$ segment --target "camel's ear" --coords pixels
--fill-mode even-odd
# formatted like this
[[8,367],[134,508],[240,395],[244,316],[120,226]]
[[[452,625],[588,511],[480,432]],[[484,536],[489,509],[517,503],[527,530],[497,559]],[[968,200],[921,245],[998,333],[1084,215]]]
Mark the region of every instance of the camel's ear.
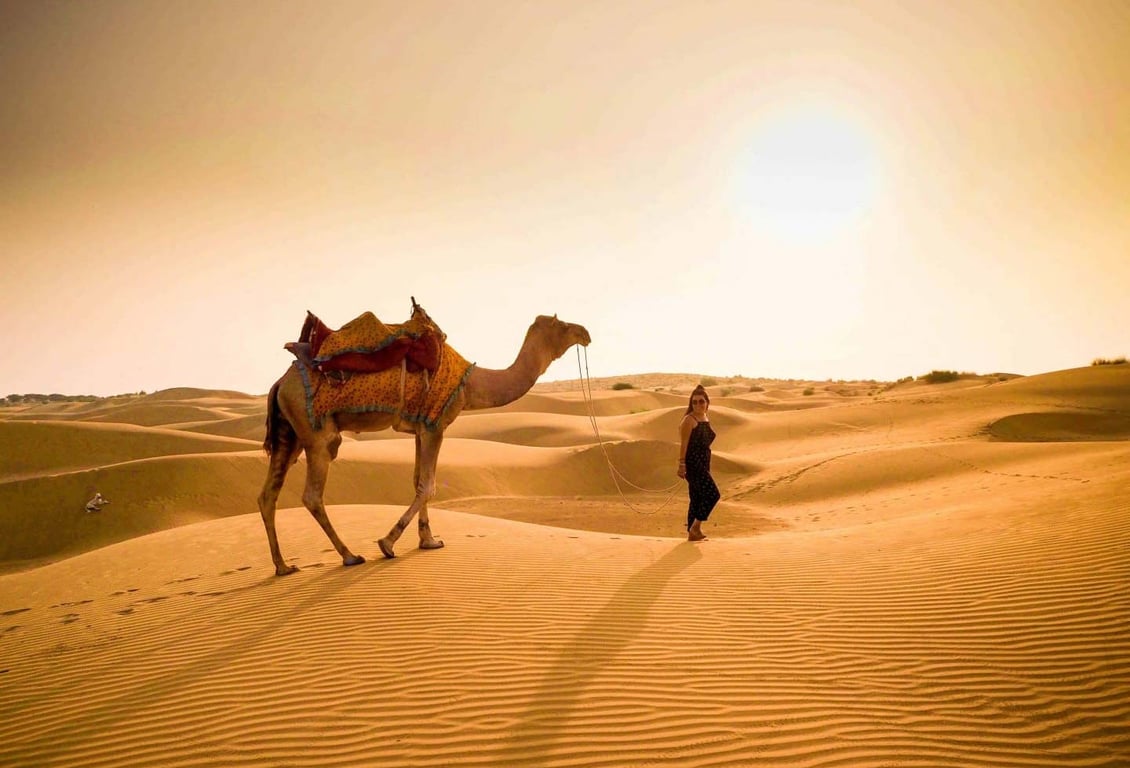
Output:
[[558,320],[556,312],[553,317],[554,320]]

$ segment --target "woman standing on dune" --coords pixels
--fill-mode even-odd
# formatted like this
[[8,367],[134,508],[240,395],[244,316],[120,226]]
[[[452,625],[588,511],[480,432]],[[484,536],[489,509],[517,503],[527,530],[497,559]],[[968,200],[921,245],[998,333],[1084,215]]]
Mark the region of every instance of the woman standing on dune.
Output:
[[701,532],[701,524],[707,519],[720,498],[720,493],[710,473],[711,452],[710,448],[715,436],[708,417],[709,397],[705,389],[700,384],[693,391],[684,417],[680,425],[681,446],[677,475],[687,480],[690,498],[687,519],[688,541],[700,541],[708,538]]

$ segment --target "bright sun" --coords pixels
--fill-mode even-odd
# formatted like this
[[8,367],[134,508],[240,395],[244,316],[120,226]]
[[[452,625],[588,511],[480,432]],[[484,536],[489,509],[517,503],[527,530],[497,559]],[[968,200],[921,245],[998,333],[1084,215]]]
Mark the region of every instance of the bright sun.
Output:
[[737,192],[743,212],[758,230],[794,245],[819,244],[861,222],[876,201],[879,185],[879,165],[875,147],[865,130],[845,116],[826,110],[808,109],[779,113],[766,118],[750,138],[747,151],[738,164]]

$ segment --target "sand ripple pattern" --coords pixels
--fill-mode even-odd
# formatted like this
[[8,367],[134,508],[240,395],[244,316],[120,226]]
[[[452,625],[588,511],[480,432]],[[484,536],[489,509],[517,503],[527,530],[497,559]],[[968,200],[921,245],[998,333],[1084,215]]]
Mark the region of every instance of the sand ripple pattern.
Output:
[[[79,593],[66,603],[40,604],[26,574],[0,579],[0,765],[9,766],[791,766],[1116,766],[1130,764],[1130,510],[1082,503],[1066,508],[1032,507],[924,534],[905,524],[849,532],[787,533],[693,545],[679,540],[569,531],[436,510],[432,519],[450,545],[440,553],[414,551],[411,531],[402,542],[402,557],[345,570],[302,511],[285,511],[280,526],[304,570],[283,580],[270,577],[257,515],[212,521],[131,541],[56,564]],[[351,506],[331,510],[346,540],[371,543],[399,513],[395,507]],[[185,573],[171,553],[210,547],[209,572]],[[157,571],[164,562],[164,580],[129,590],[130,573]]]

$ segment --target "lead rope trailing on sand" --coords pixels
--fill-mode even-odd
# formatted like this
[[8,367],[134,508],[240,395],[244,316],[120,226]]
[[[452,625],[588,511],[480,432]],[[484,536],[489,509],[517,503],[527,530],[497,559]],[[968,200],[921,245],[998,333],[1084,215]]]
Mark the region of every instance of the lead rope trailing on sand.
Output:
[[[587,357],[587,349],[584,353],[584,361],[583,368],[581,363],[582,347],[578,345],[577,353],[579,377],[583,398],[586,404],[589,418],[615,487],[622,500],[633,511],[639,514],[656,514],[664,508],[675,495],[677,489],[682,483],[681,479],[665,489],[650,489],[642,487],[633,483],[615,468],[599,430],[593,400],[591,379],[589,375]],[[648,511],[639,509],[629,501],[621,486],[621,481],[635,489],[642,492],[655,494],[668,493],[667,499],[654,511]]]

